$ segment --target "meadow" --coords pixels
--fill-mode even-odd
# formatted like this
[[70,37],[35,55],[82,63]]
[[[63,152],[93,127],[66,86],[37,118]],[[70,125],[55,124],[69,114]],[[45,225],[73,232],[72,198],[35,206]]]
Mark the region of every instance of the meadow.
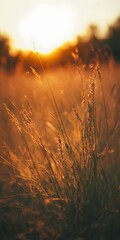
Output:
[[120,156],[120,88],[120,66],[111,59],[108,63],[104,64],[97,63],[86,66],[81,64],[77,58],[74,64],[50,70],[44,70],[39,73],[29,66],[27,72],[23,72],[18,68],[14,74],[0,72],[0,184],[0,239],[5,240],[114,240],[120,240],[120,164],[119,160]]

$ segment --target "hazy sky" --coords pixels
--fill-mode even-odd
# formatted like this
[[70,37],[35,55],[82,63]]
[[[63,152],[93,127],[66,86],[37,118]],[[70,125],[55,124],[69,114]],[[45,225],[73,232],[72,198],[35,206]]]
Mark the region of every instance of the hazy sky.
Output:
[[[32,15],[32,11],[35,7],[40,8],[41,4],[45,3],[50,5],[50,4],[54,5],[58,8],[65,5],[68,9],[72,9],[73,13],[73,22],[72,29],[74,26],[74,30],[73,34],[82,33],[87,25],[94,22],[94,23],[99,25],[101,29],[101,31],[106,29],[106,26],[110,25],[120,14],[120,0],[0,0],[0,32],[4,33],[4,32],[9,34],[14,40],[16,44],[16,45],[20,46],[20,44],[24,44],[22,42],[22,38],[20,34],[20,23],[27,18],[28,18],[28,22],[29,20],[28,16]],[[51,18],[47,14],[46,18],[46,22],[47,21],[47,17]],[[23,29],[24,27],[24,21],[23,23]],[[72,23],[70,22],[69,26]],[[69,17],[68,15],[68,19],[69,21]],[[44,25],[44,21],[42,24]],[[25,29],[23,33],[26,31]]]

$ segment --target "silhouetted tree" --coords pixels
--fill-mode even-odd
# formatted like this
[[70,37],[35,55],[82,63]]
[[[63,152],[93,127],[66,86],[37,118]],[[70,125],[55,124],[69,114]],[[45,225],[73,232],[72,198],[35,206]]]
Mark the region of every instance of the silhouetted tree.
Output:
[[110,47],[116,60],[120,60],[120,16],[111,27],[110,25],[108,32],[107,39],[105,39],[106,44]]
[[0,68],[5,71],[9,72],[13,72],[15,69],[17,64],[20,59],[20,53],[18,52],[14,55],[11,54],[11,43],[9,38],[5,36],[0,35]]

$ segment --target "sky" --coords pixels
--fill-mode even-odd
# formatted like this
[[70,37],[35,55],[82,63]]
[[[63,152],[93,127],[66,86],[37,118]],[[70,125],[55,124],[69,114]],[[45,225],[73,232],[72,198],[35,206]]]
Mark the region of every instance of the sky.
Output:
[[14,45],[16,47],[25,49],[29,48],[33,48],[33,42],[36,44],[40,43],[40,48],[41,52],[46,53],[51,51],[55,48],[63,43],[74,39],[75,35],[84,34],[89,24],[93,23],[97,24],[100,28],[101,32],[104,33],[109,25],[120,15],[120,0],[0,0],[0,32],[7,34],[13,39]]

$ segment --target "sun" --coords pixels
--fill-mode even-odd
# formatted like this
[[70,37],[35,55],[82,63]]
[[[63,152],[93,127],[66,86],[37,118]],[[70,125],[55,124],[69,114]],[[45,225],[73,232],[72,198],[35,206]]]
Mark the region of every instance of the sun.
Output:
[[69,7],[64,5],[58,5],[45,4],[41,4],[33,9],[27,14],[22,19],[19,26],[19,32],[23,48],[26,49],[30,48],[31,49],[35,46],[37,50],[44,54],[46,54],[50,53],[57,48],[66,42],[70,40],[73,40],[74,36],[74,32],[75,14],[72,8]]

